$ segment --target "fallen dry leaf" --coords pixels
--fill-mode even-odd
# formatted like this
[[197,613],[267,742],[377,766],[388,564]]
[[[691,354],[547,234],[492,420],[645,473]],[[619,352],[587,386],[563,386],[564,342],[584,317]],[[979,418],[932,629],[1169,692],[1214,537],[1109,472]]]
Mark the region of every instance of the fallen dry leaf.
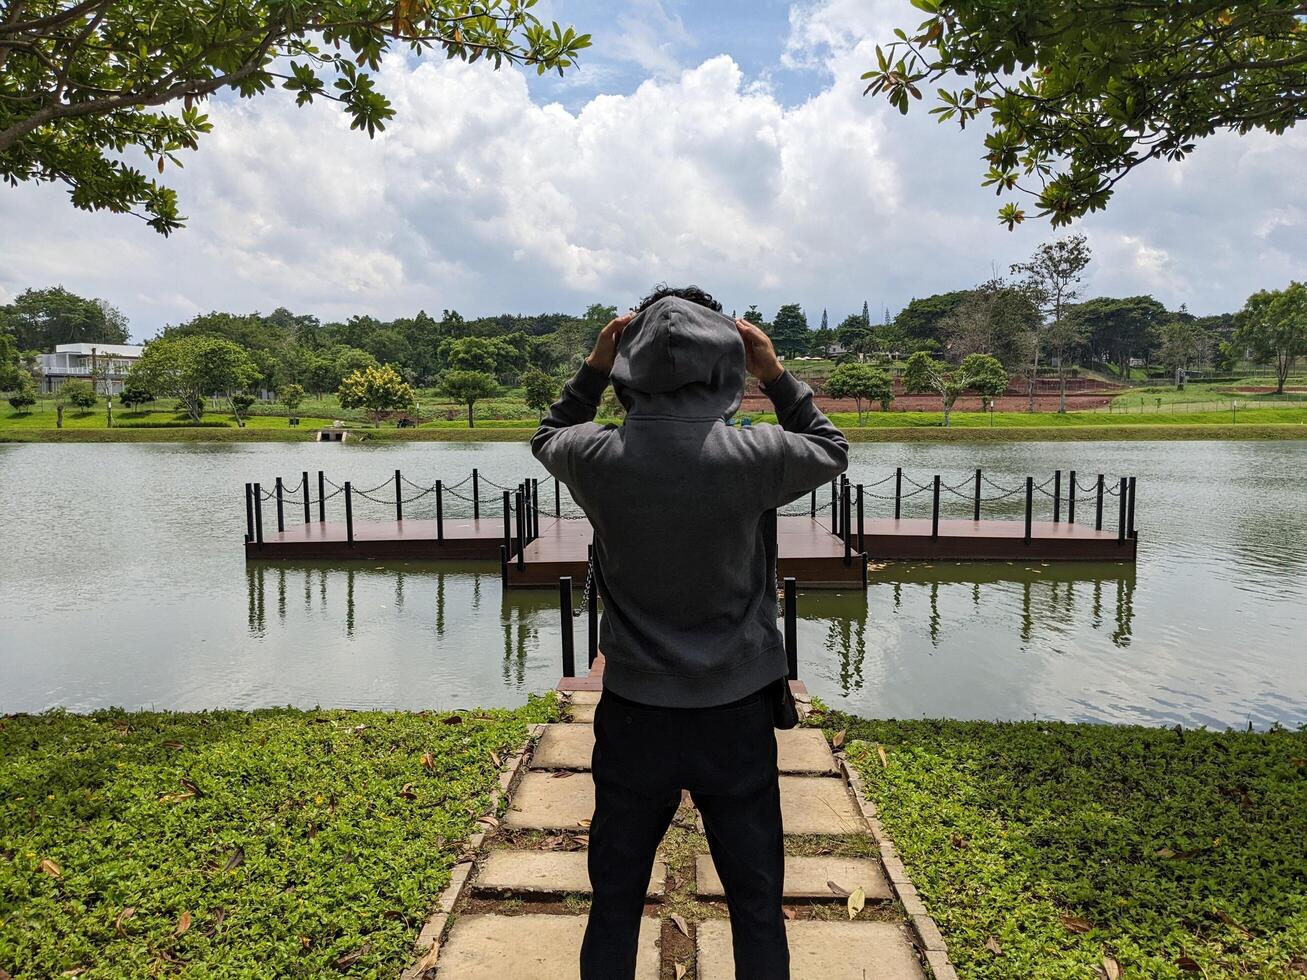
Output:
[[173,751],[177,751],[183,749],[184,747],[183,743],[176,741],[164,741],[163,746]]
[[240,867],[244,862],[245,858],[245,854],[242,847],[238,846],[229,857],[223,868],[224,873],[233,871]]
[[989,936],[986,940],[984,946],[988,950],[995,956],[1000,956],[1004,954],[1001,946],[995,937]]
[[785,906],[783,909],[783,913],[786,919],[793,920],[796,918],[797,912],[793,907]]
[[196,794],[189,790],[183,790],[161,795],[157,801],[161,803],[174,803],[183,801],[194,798]]
[[491,814],[487,814],[478,818],[477,817],[477,822],[486,824],[492,827],[500,827],[500,820],[495,816]]
[[63,876],[63,871],[60,865],[51,859],[46,858],[41,860],[38,867],[43,872],[53,878],[59,878]]
[[134,916],[136,909],[130,906],[123,909],[116,918],[115,923],[115,928],[118,933],[124,934],[123,923]]
[[496,768],[503,768],[503,761],[498,752],[490,751],[489,755]]
[[343,969],[351,965],[366,956],[370,951],[370,944],[364,944],[362,947],[338,957],[332,965],[337,969]]
[[670,915],[671,921],[680,932],[688,938],[688,925],[683,917],[678,914],[674,913]]
[[420,762],[423,767],[430,771],[435,770],[435,762],[432,754],[428,752],[421,755]]
[[1081,934],[1091,931],[1093,927],[1091,923],[1081,918],[1069,915],[1065,915],[1060,918],[1063,924],[1070,932]]
[[847,906],[849,918],[851,920],[856,917],[858,913],[862,911],[865,906],[866,897],[864,889],[858,885],[849,895],[847,899]]
[[844,888],[836,883],[832,880],[828,880],[827,885],[830,890],[837,896],[847,898],[851,893],[849,890]]
[[458,725],[463,723],[463,719],[459,714],[448,716],[442,719],[442,723],[450,725]]
[[838,749],[842,747],[844,743],[848,730],[842,729],[832,736],[831,741],[831,745],[833,749]]
[[883,768],[888,768],[888,761],[887,754],[883,746],[877,745],[877,752]]
[[1104,955],[1102,963],[1102,970],[1103,980],[1120,980],[1122,974],[1122,970],[1117,960],[1110,956]]
[[190,928],[192,924],[192,914],[188,911],[184,911],[180,917],[177,923],[174,933],[175,936],[180,936],[186,933]]
[[681,962],[676,962],[674,967],[676,980],[682,980],[686,974],[687,970],[687,966]]
[[591,825],[591,818],[584,818],[577,821],[577,825],[588,829]]
[[1176,966],[1181,970],[1185,972],[1201,972],[1201,967],[1197,961],[1186,955],[1182,955],[1176,958]]
[[413,783],[405,783],[402,788],[399,794],[402,798],[412,800],[417,798],[417,795],[413,788]]
[[1223,910],[1217,910],[1213,913],[1220,921],[1242,933],[1246,936],[1251,938],[1252,932],[1236,920],[1228,913]]

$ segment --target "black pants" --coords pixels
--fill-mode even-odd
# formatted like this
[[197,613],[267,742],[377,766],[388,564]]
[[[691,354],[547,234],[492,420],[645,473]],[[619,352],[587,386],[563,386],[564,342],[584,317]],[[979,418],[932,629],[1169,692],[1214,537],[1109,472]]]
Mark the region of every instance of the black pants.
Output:
[[594,895],[580,961],[582,980],[629,980],[634,976],[638,929],[656,850],[677,809],[683,788],[689,791],[702,817],[712,858],[724,886],[731,920],[736,977],[752,980],[789,980],[789,958],[782,907],[784,860],[776,752],[771,705],[763,692],[727,705],[703,709],[661,708],[637,704],[606,691],[598,704],[594,723],[596,742],[592,763],[597,800],[589,838],[589,870]]

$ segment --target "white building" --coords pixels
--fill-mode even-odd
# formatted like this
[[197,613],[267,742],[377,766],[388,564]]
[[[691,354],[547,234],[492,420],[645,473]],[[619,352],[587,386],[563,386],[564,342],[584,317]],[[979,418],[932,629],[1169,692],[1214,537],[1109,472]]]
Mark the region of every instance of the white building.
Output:
[[53,353],[38,354],[38,363],[42,376],[41,386],[44,392],[56,392],[68,379],[75,378],[90,381],[94,379],[97,391],[101,394],[117,394],[122,391],[128,370],[141,357],[143,346],[96,343],[58,344]]

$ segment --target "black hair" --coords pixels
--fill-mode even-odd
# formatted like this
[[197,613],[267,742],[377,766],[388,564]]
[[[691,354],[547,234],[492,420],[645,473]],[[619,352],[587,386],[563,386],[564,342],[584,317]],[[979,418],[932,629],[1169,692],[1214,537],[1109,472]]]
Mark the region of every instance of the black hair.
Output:
[[716,312],[722,312],[722,305],[709,294],[696,285],[690,285],[683,287],[669,287],[665,282],[656,285],[651,293],[639,301],[635,308],[636,312],[641,312],[649,306],[661,299],[671,296],[678,297],[705,307]]

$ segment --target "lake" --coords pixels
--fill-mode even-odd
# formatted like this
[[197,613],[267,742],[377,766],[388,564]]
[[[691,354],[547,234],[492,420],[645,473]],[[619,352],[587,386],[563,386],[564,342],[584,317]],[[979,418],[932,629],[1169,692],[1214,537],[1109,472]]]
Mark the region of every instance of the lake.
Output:
[[[502,593],[496,562],[439,568],[419,563],[353,564],[245,563],[242,484],[323,469],[332,480],[372,488],[400,469],[415,482],[458,481],[474,467],[499,484],[542,474],[523,443],[299,444],[0,445],[0,712],[106,707],[189,709],[278,705],[410,708],[513,704],[554,684],[560,671],[559,612],[554,591]],[[853,447],[850,479],[871,484],[900,466],[914,480],[960,484],[979,466],[995,484],[1016,488],[1028,474],[1041,481],[1057,469],[1138,476],[1139,562],[1130,564],[891,564],[873,571],[867,593],[803,590],[799,600],[800,674],[813,692],[835,706],[869,716],[1063,720],[1244,727],[1307,724],[1307,442],[1130,442],[1126,443],[863,444]],[[910,500],[904,516],[929,516],[928,494]],[[949,496],[944,516],[969,516],[970,502]],[[985,512],[1019,517],[1020,495]],[[868,515],[892,513],[892,501],[868,496]],[[1041,496],[1035,517],[1047,519],[1051,503]],[[577,649],[584,651],[584,620],[578,620]],[[1092,520],[1092,505],[1081,504],[1080,519]]]

